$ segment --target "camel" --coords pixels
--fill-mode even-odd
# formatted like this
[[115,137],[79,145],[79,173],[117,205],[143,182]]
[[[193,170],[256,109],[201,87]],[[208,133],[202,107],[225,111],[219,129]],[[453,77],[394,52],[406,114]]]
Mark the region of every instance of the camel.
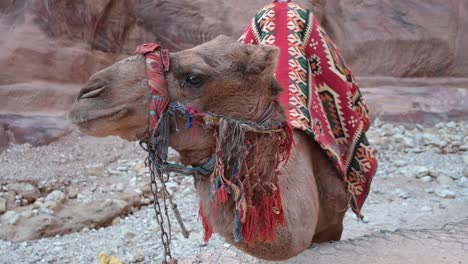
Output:
[[[245,166],[255,167],[253,156],[260,160],[259,171],[277,174],[276,184],[281,193],[280,206],[273,205],[268,211],[274,219],[279,213],[283,218],[271,227],[269,239],[262,239],[254,227],[249,242],[246,234],[243,229],[244,240],[236,238],[233,221],[237,216],[238,203],[231,188],[221,205],[216,205],[218,197],[213,199],[213,178],[205,175],[195,177],[196,191],[200,199],[200,212],[205,227],[221,235],[226,241],[250,255],[267,260],[284,260],[296,256],[314,243],[340,240],[343,229],[343,219],[352,198],[349,187],[339,174],[326,151],[309,135],[295,127],[292,133],[293,141],[288,161],[280,164],[274,157],[278,150],[277,142],[271,140],[278,137],[259,133],[254,148],[247,157]],[[288,114],[280,100],[285,86],[278,82],[278,63],[280,56],[280,48],[265,43],[245,44],[224,35],[193,48],[168,54],[165,59],[162,50],[158,53],[162,61],[168,60],[164,75],[167,88],[163,97],[180,106],[187,106],[203,113],[211,113],[215,116],[250,124],[288,124]],[[151,115],[149,109],[153,97],[148,86],[147,58],[140,54],[127,58],[95,73],[81,90],[68,117],[83,133],[98,137],[113,135],[132,141],[150,141],[152,134],[150,127]],[[216,126],[208,126],[195,123],[192,128],[187,128],[187,119],[176,115],[169,122],[169,145],[178,152],[183,165],[197,167],[207,163],[218,152],[222,129]],[[232,161],[226,161],[227,175],[235,175]],[[244,179],[250,177],[249,170],[239,170],[239,177]],[[287,125],[283,125],[280,130],[287,131]],[[254,226],[262,224],[260,219]],[[262,184],[263,179],[259,179],[258,184]],[[254,200],[259,195],[253,193]],[[231,183],[227,176],[225,182]]]

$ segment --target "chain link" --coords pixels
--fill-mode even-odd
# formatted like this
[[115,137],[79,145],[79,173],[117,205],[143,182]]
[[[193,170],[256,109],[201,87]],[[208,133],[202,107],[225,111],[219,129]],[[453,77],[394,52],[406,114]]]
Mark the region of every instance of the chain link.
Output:
[[[169,194],[166,187],[166,182],[168,181],[169,177],[168,173],[164,172],[162,168],[158,168],[154,165],[159,163],[154,161],[161,158],[156,155],[148,155],[146,162],[146,164],[150,171],[151,181],[151,191],[154,197],[153,205],[156,217],[156,220],[161,230],[160,236],[161,242],[164,248],[163,257],[163,264],[173,263],[177,263],[177,260],[172,257],[171,248],[170,249],[171,239],[171,225],[168,213],[168,206],[167,201]],[[157,179],[161,183],[160,194],[162,195],[162,199],[163,211],[160,204],[158,197],[158,186]],[[146,150],[151,150],[152,146],[150,144],[146,144],[143,148]],[[167,232],[165,231],[167,226]]]

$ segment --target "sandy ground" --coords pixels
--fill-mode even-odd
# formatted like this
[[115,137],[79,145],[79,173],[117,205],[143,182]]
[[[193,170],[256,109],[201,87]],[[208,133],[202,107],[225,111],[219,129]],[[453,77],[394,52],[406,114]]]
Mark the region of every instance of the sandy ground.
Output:
[[[136,143],[129,143],[113,137],[98,139],[80,135],[75,132],[47,146],[33,147],[26,145],[15,145],[0,154],[0,263],[97,263],[100,252],[116,256],[125,263],[155,263],[160,260],[162,251],[158,235],[159,228],[154,219],[148,185],[148,174],[143,165],[144,153]],[[431,263],[431,259],[439,263],[468,263],[467,249],[468,203],[468,167],[467,140],[468,122],[442,123],[432,127],[410,124],[399,125],[375,121],[369,136],[378,151],[379,167],[368,199],[364,207],[365,221],[357,221],[351,212],[347,214],[342,242],[318,246],[285,263],[316,263],[349,263],[349,258],[354,263],[367,261],[371,263]],[[206,245],[202,243],[202,229],[197,220],[197,198],[194,193],[192,178],[175,175],[169,186],[190,233],[190,239],[184,239],[177,224],[173,220],[173,253],[184,263],[263,263],[235,249],[216,236]],[[2,212],[2,198],[5,202],[6,212]],[[442,229],[446,223],[458,223]]]

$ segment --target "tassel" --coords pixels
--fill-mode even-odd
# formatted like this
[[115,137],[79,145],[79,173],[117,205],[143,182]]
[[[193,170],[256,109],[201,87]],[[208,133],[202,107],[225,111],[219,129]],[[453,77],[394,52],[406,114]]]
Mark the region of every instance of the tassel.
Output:
[[273,203],[273,209],[272,207],[273,213],[273,225],[276,226],[278,225],[285,226],[286,223],[285,223],[283,207],[282,203],[281,192],[278,185],[277,184],[275,192],[274,190]]
[[238,210],[237,209],[235,213],[234,226],[234,240],[237,244],[238,243],[243,241],[243,238],[241,232],[241,222]]
[[216,196],[217,201],[221,202],[223,205],[228,201],[228,197],[227,188],[223,185],[217,192],[217,198]]
[[203,228],[204,228],[204,237],[203,239],[205,243],[207,243],[211,237],[213,232],[212,226],[209,223],[207,218],[203,215],[201,202],[200,201],[198,216],[199,220],[201,220]]
[[259,211],[259,216],[260,220],[259,227],[259,235],[258,233],[259,240],[266,242],[270,242],[274,241],[275,237],[275,226],[273,221],[274,213],[273,214],[274,197],[270,196],[263,195],[260,202]]
[[242,225],[241,232],[243,238],[246,243],[251,247],[254,243],[256,238],[257,224],[258,219],[257,210],[254,206],[248,206],[247,211],[247,217],[246,222]]

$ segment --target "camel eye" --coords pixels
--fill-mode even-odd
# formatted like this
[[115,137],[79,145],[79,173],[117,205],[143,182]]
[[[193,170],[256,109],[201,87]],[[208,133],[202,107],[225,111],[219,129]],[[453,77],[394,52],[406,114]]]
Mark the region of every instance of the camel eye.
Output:
[[193,74],[189,74],[185,79],[185,82],[190,85],[194,87],[198,87],[202,84],[202,80],[201,76]]

